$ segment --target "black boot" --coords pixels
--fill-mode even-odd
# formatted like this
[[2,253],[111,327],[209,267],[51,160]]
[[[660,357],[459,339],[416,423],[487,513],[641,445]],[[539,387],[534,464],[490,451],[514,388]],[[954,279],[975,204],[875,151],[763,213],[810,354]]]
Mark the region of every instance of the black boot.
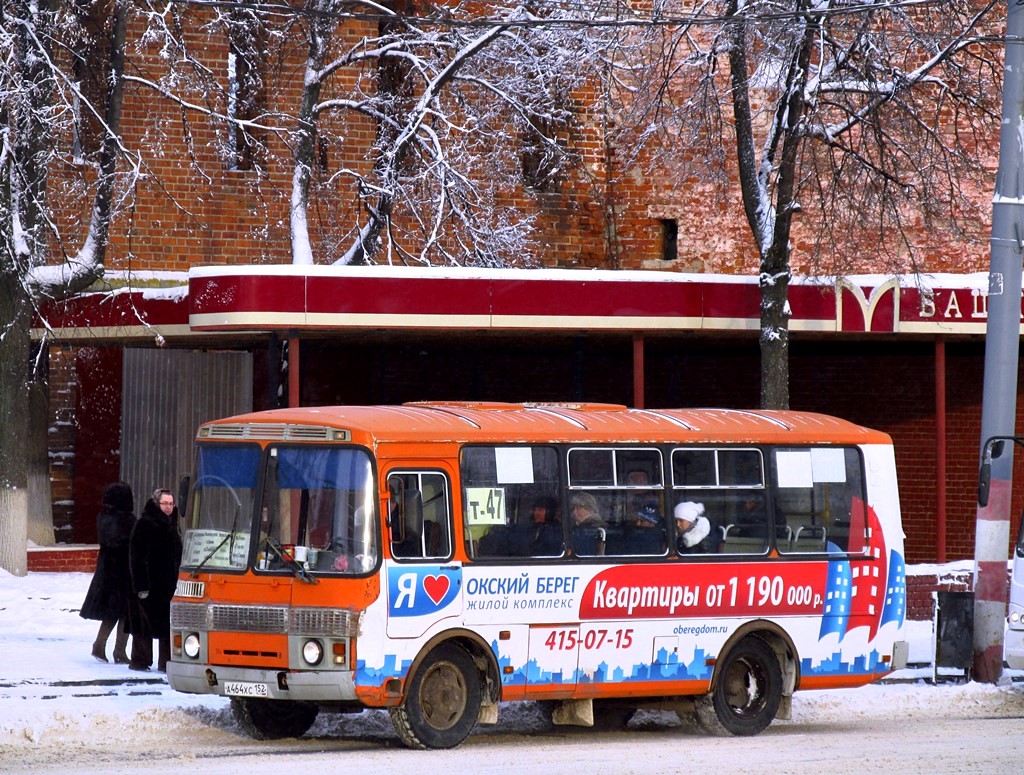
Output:
[[107,663],[108,659],[106,658],[104,646],[98,642],[94,642],[91,653],[94,658],[100,662]]
[[122,618],[118,623],[114,649],[113,654],[113,660],[115,664],[128,664],[130,660],[127,654],[128,633],[125,630],[125,623]]
[[105,647],[110,634],[117,624],[117,620],[102,620],[99,627],[96,639],[93,644],[91,653],[94,658],[100,662],[107,663],[108,661],[105,655]]

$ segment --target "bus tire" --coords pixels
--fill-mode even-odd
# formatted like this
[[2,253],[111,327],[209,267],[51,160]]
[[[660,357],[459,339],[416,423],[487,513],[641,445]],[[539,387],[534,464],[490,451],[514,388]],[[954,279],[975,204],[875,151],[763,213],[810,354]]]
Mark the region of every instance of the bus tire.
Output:
[[299,737],[311,727],[319,712],[317,705],[305,702],[253,698],[231,697],[231,709],[237,722],[245,733],[258,740],[270,740],[295,737]]
[[697,699],[695,711],[697,722],[708,733],[721,736],[727,735],[748,736],[756,735],[768,727],[777,714],[782,695],[782,673],[776,654],[761,638],[749,636],[740,641],[730,650],[721,666],[715,688],[712,692]]
[[432,650],[422,662],[413,676],[401,705],[389,709],[392,722],[400,739],[407,747],[419,749],[448,749],[459,745],[475,727],[481,707],[481,676],[472,659],[464,649],[453,643],[445,643]]

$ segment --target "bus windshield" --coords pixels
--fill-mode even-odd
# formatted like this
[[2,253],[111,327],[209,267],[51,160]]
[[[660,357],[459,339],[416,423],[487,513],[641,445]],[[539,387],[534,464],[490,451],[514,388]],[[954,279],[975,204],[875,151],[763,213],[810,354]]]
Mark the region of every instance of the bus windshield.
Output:
[[223,444],[219,445],[200,445],[197,452],[196,477],[190,502],[190,518],[187,523],[183,544],[182,567],[243,570],[248,564],[253,509],[262,450],[256,445]]
[[374,517],[374,494],[372,464],[369,456],[364,450],[348,447],[281,446],[270,448],[261,511],[257,569],[272,570],[295,563],[310,571],[358,574],[370,571],[378,562],[378,545]]
[[[257,445],[207,444],[199,445],[194,488],[184,543],[183,568],[245,571],[251,562],[260,571],[293,571],[360,574],[370,570],[378,563],[378,541],[374,523],[372,464],[368,454],[362,449],[312,446],[272,446],[265,456]],[[251,555],[256,508],[260,514],[255,553]],[[261,498],[258,487],[264,459],[266,467]]]

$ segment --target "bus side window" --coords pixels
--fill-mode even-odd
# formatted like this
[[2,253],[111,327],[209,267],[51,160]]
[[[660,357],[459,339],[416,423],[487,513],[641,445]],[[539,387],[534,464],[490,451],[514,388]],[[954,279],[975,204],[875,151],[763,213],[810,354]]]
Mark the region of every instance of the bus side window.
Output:
[[786,524],[791,530],[791,540],[788,546],[777,540],[780,552],[805,553],[843,553],[860,554],[867,550],[868,521],[864,498],[862,467],[859,452],[853,447],[812,447],[776,450],[774,464],[776,524]]
[[418,490],[411,488],[405,488],[397,499],[393,493],[391,510],[392,518],[392,553],[395,557],[406,558],[424,557],[422,534],[423,534],[422,501]]
[[420,477],[421,484],[420,501],[422,513],[423,551],[425,557],[449,557],[451,547],[446,479],[439,474],[425,474]]
[[447,478],[442,474],[434,472],[398,472],[388,475],[389,499],[389,514],[388,525],[392,556],[402,559],[439,558],[450,556],[451,544],[450,514]]
[[560,478],[558,453],[554,447],[516,444],[505,446],[466,446],[460,453],[463,534],[467,555],[472,558],[521,561],[525,558],[557,558],[564,553],[562,519],[559,508]]

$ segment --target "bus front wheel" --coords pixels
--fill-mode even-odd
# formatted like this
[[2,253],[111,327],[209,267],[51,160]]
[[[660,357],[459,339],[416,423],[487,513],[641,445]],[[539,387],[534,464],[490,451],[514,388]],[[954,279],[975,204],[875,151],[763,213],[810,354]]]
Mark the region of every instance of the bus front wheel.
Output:
[[422,749],[445,749],[455,747],[465,739],[476,725],[481,705],[481,677],[472,659],[464,649],[451,642],[439,646],[429,653],[417,670],[409,684],[403,704],[389,709],[393,724],[399,737],[407,747]]
[[303,702],[249,698],[231,697],[231,708],[234,716],[240,727],[253,738],[259,740],[270,740],[302,736],[312,725],[318,714],[318,707],[314,704]]
[[698,699],[696,706],[696,718],[701,727],[710,734],[749,736],[758,734],[768,727],[777,714],[782,695],[782,674],[777,655],[766,642],[757,637],[749,636],[737,643],[729,652],[721,666],[716,685],[711,693]]

